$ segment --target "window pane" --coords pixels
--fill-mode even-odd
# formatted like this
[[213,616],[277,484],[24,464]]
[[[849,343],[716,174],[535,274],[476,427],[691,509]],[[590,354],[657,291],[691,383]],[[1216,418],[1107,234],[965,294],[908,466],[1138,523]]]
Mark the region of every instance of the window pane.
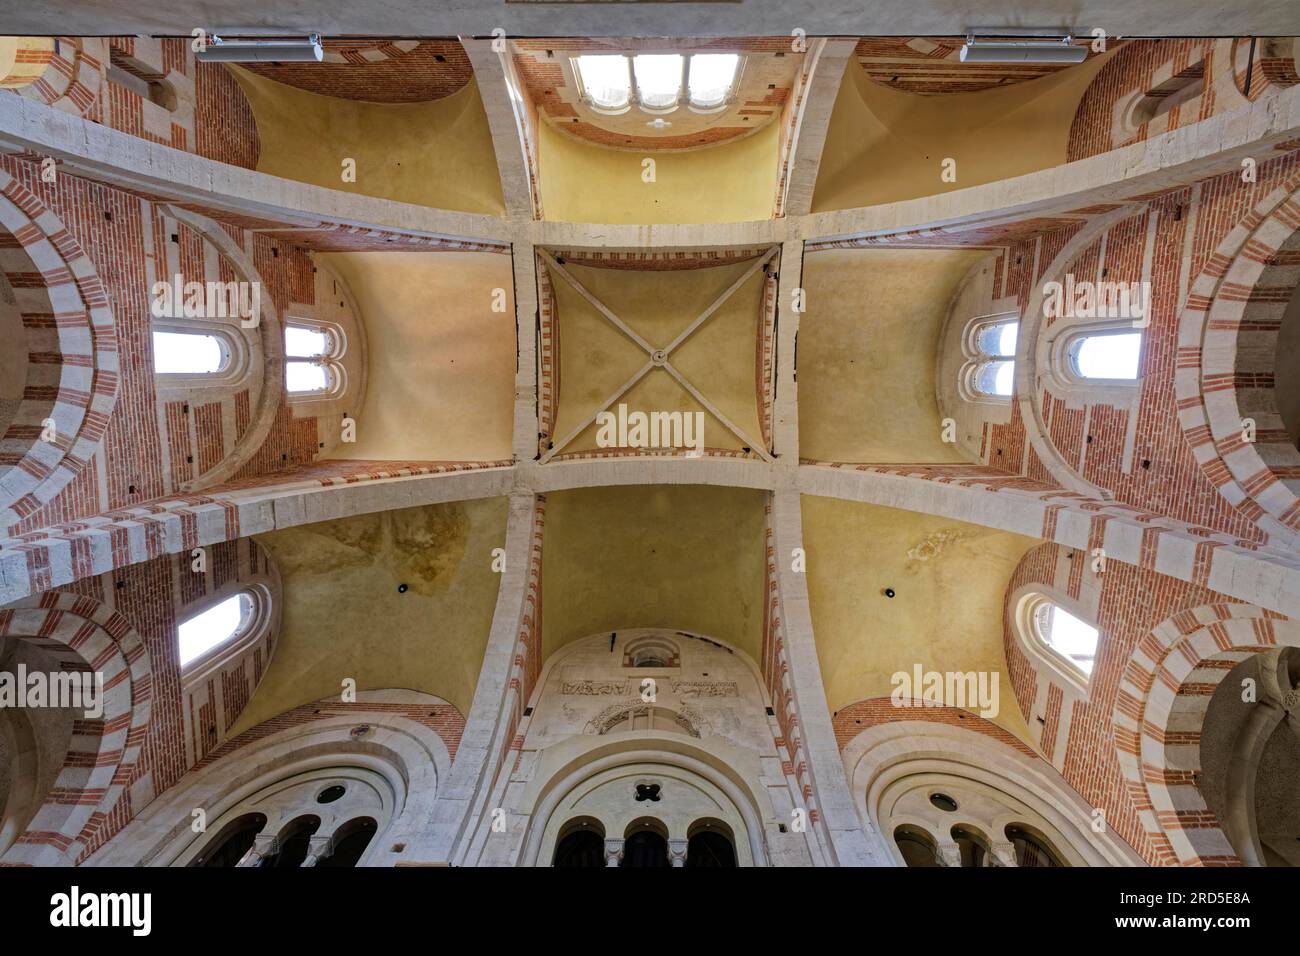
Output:
[[286,387],[290,392],[297,393],[320,391],[324,391],[328,389],[330,382],[330,376],[326,367],[315,362],[291,361],[286,364]]
[[999,327],[995,354],[1002,356],[1014,357],[1018,334],[1018,322],[1009,322]]
[[301,326],[287,325],[285,331],[285,342],[286,352],[289,356],[309,358],[324,355],[329,349],[329,336],[323,331]]
[[690,101],[698,107],[714,107],[722,104],[731,90],[739,63],[739,56],[735,54],[697,54],[690,58],[688,86]]
[[1018,332],[1018,320],[985,325],[979,330],[976,345],[982,354],[993,356],[1014,358]]
[[211,374],[221,371],[224,365],[224,355],[220,342],[216,336],[197,333],[185,333],[153,331],[153,339],[155,372],[167,374]]
[[976,390],[984,394],[1007,397],[1012,394],[1014,382],[1014,362],[1010,360],[995,360],[981,365],[976,375],[975,384]]
[[1091,674],[1093,666],[1099,634],[1098,630],[1054,604],[1042,605],[1038,612],[1037,623],[1041,637],[1050,647],[1071,660],[1086,674]]
[[630,83],[627,58],[620,55],[589,55],[577,57],[579,79],[587,94],[595,105],[610,109],[622,107],[628,103],[630,94]]
[[677,104],[681,82],[683,56],[674,54],[656,54],[634,56],[633,64],[641,105],[658,110]]
[[182,667],[232,639],[239,633],[250,615],[252,604],[249,595],[241,594],[232,596],[201,613],[181,623],[179,627],[179,662]]
[[1074,364],[1077,372],[1081,377],[1108,379],[1137,379],[1141,341],[1141,333],[1123,333],[1084,336],[1073,348]]

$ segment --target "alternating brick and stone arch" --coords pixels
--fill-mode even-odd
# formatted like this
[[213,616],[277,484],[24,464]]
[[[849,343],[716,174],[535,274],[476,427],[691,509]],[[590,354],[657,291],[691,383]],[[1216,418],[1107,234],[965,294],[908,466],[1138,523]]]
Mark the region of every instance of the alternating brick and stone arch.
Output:
[[103,677],[102,718],[76,720],[63,767],[15,843],[0,858],[0,865],[66,865],[78,862],[93,842],[98,830],[116,816],[130,817],[128,788],[134,780],[151,714],[153,685],[151,657],[141,636],[126,618],[91,598],[67,592],[48,592],[0,610],[0,639],[12,638],[58,654],[66,670],[92,672]]
[[19,89],[20,94],[54,108],[95,120],[99,120],[100,96],[104,85],[109,59],[109,41],[102,37],[57,37],[53,43],[53,49],[40,75]]
[[1234,866],[1241,863],[1216,815],[1208,806],[1199,789],[1201,728],[1186,727],[1188,684],[1201,682],[1194,672],[1203,674],[1206,661],[1234,661],[1281,645],[1300,646],[1300,624],[1247,604],[1212,604],[1182,611],[1159,624],[1136,645],[1121,680],[1112,719],[1116,754],[1132,801],[1159,865]]
[[1279,335],[1290,300],[1295,296],[1300,255],[1300,175],[1294,175],[1270,193],[1225,237],[1193,284],[1180,320],[1178,362],[1175,380],[1180,426],[1203,472],[1230,504],[1280,543],[1293,545],[1300,540],[1300,455],[1282,417],[1275,387],[1279,358]]
[[7,383],[6,394],[22,395],[8,414],[0,404],[0,421],[8,420],[0,442],[0,528],[10,528],[39,509],[81,472],[97,450],[117,397],[119,365],[116,328],[109,298],[95,266],[59,218],[22,182],[0,169],[0,269],[3,273],[0,308],[15,310],[25,337],[26,362],[5,368],[23,368],[26,375],[19,394],[15,383]]

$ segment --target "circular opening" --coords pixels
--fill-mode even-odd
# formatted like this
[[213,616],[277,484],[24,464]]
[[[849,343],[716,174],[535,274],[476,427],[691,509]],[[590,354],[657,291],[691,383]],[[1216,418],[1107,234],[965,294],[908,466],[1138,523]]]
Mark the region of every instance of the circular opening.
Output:
[[323,804],[330,803],[339,800],[345,793],[345,787],[338,785],[333,785],[328,787],[319,794],[317,798],[317,802]]
[[958,805],[956,801],[948,795],[941,793],[935,793],[930,795],[929,800],[931,804],[937,808],[946,812],[954,812],[958,809]]

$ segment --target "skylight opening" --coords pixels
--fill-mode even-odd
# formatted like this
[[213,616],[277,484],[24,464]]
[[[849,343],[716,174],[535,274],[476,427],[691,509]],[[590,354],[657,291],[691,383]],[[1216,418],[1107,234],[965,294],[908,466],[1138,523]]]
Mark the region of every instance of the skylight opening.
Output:
[[328,334],[321,330],[301,326],[287,325],[285,329],[285,348],[287,356],[302,358],[313,358],[323,356],[329,351],[330,342]]
[[286,365],[286,388],[292,393],[324,392],[329,389],[331,376],[326,366],[315,362],[305,361],[288,361]]
[[669,109],[677,105],[680,94],[682,78],[683,56],[676,54],[643,54],[633,57],[633,67],[640,103],[646,109]]
[[153,331],[152,336],[153,340],[155,372],[163,374],[212,374],[222,371],[226,363],[226,352],[217,336],[208,334]]
[[689,63],[688,90],[690,103],[699,108],[712,108],[720,106],[725,102],[733,86],[741,58],[736,54],[698,54],[691,57]]
[[584,55],[576,58],[578,77],[583,89],[596,107],[604,109],[620,109],[630,104],[631,84],[628,59],[621,55]]
[[1041,638],[1049,647],[1075,664],[1083,673],[1090,675],[1093,669],[1099,636],[1099,631],[1055,604],[1048,602],[1039,607],[1036,617],[1036,625]]
[[241,633],[251,616],[253,599],[247,594],[236,594],[181,623],[179,627],[179,663],[184,667],[232,640]]
[[1122,380],[1133,380],[1137,378],[1142,337],[1140,333],[1133,332],[1081,336],[1071,348],[1072,363],[1077,374],[1084,378]]

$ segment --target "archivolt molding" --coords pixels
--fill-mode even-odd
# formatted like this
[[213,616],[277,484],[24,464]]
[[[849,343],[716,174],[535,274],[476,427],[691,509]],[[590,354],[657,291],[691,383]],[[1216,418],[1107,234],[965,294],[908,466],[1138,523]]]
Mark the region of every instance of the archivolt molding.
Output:
[[774,811],[764,791],[737,768],[736,754],[715,740],[708,747],[682,735],[636,731],[618,735],[572,739],[553,748],[557,752],[565,751],[567,758],[545,779],[534,779],[520,798],[519,811],[525,813],[530,823],[520,865],[538,866],[544,836],[550,821],[563,799],[586,781],[610,769],[632,765],[658,765],[677,768],[706,780],[723,792],[742,817],[754,865],[766,867],[768,860],[765,827],[776,830]]
[[1158,625],[1137,644],[1121,681],[1112,718],[1117,758],[1141,824],[1161,865],[1189,865],[1237,864],[1238,859],[1220,825],[1196,787],[1194,768],[1199,766],[1199,739],[1190,744],[1172,732],[1171,719],[1180,688],[1200,662],[1230,652],[1260,652],[1279,646],[1300,646],[1300,624],[1248,605],[1218,604],[1182,611]]
[[176,206],[165,206],[163,212],[190,227],[218,250],[233,267],[237,281],[257,284],[262,290],[258,326],[245,329],[238,322],[224,327],[240,334],[248,354],[253,358],[237,387],[257,388],[257,403],[248,426],[232,448],[217,465],[178,489],[182,494],[210,487],[230,478],[262,447],[274,423],[284,395],[284,336],[276,305],[271,299],[250,255],[235,242],[228,233],[212,220]]
[[[1296,282],[1282,249],[1300,230],[1300,176],[1294,176],[1262,199],[1223,240],[1193,284],[1180,319],[1175,387],[1181,429],[1205,476],[1234,508],[1251,518],[1271,537],[1294,548],[1300,539],[1300,455],[1282,425],[1272,389],[1277,333],[1275,329]],[[1254,441],[1243,440],[1247,417],[1256,422]],[[1259,353],[1269,353],[1273,361],[1260,362]],[[1282,286],[1268,287],[1270,273]]]
[[1022,316],[1019,338],[1017,342],[1015,400],[1019,407],[1027,436],[1031,446],[1052,477],[1065,489],[1103,501],[1115,500],[1112,492],[1087,480],[1059,451],[1051,440],[1049,428],[1043,417],[1042,401],[1045,389],[1056,391],[1062,384],[1053,371],[1048,329],[1044,316],[1045,284],[1052,281],[1060,281],[1075,261],[1094,243],[1115,225],[1140,212],[1136,207],[1127,206],[1097,217],[1068,241],[1034,287]]
[[[377,774],[388,782],[392,801],[392,820],[384,841],[406,842],[413,859],[418,856],[439,783],[450,772],[451,758],[443,740],[434,730],[384,706],[395,692],[363,693],[348,715],[331,716],[288,727],[205,762],[150,804],[86,863],[95,866],[167,866],[176,864],[198,842],[208,839],[192,831],[192,810],[200,807],[213,822],[253,794],[277,782],[317,770],[355,768]],[[367,856],[371,865],[396,865],[402,858],[389,849]],[[396,693],[401,701],[444,703],[433,696],[406,691]]]
[[[1142,866],[1139,856],[1110,828],[1100,835],[1092,830],[1093,809],[1045,761],[1019,753],[983,734],[945,724],[912,720],[877,725],[858,734],[841,750],[845,771],[850,780],[856,808],[864,826],[870,831],[879,827],[880,801],[886,789],[915,774],[938,774],[982,784],[1028,806],[1063,837],[1065,845],[1057,847],[1076,865],[1103,866]],[[996,823],[1029,822],[1007,816]],[[992,841],[1002,842],[999,833],[984,834]],[[883,835],[892,845],[892,832]]]

